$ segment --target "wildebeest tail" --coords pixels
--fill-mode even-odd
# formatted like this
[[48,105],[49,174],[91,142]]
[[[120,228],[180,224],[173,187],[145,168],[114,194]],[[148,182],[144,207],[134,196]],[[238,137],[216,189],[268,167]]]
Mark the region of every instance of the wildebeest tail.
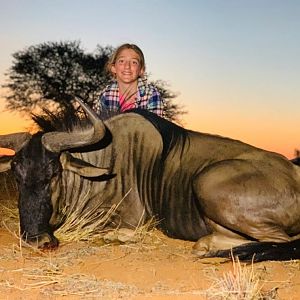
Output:
[[257,262],[270,260],[277,261],[284,261],[296,259],[300,259],[300,239],[294,241],[282,243],[264,242],[256,242],[244,244],[233,248],[228,250],[220,250],[215,252],[213,256],[218,257],[223,257],[227,258],[234,257],[238,257],[242,261],[252,261]]

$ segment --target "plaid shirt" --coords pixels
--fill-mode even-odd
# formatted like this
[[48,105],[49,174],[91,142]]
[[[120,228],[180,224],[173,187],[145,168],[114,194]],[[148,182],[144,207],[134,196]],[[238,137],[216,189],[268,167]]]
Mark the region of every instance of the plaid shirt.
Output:
[[[157,89],[152,85],[147,83],[146,81],[139,78],[138,81],[138,88],[137,99],[131,108],[139,108],[147,110],[157,114],[157,115],[162,116],[164,115],[164,102],[159,93]],[[122,112],[122,111],[119,99],[119,88],[116,81],[106,87],[101,94],[99,101],[95,104],[94,110],[99,114],[102,110]]]

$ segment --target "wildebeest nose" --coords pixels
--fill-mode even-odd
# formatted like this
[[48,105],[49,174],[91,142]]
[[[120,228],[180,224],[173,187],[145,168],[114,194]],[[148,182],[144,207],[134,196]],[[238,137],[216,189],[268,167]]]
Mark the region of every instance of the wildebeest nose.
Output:
[[30,244],[31,246],[36,247],[42,250],[53,250],[57,248],[59,244],[59,242],[57,238],[53,235],[48,233],[44,233],[34,237],[27,237],[26,242]]
[[51,235],[47,234],[45,239],[44,239],[39,243],[38,248],[39,248],[43,250],[54,250],[58,247],[59,243],[58,239],[53,235]]

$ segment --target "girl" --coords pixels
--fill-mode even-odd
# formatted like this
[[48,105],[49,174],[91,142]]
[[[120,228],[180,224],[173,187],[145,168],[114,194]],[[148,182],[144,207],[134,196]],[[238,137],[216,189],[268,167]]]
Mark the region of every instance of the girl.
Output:
[[118,47],[108,62],[106,67],[113,78],[115,80],[103,90],[100,97],[99,103],[97,103],[95,109],[98,113],[103,110],[121,112],[135,108],[139,108],[148,110],[160,116],[163,116],[164,103],[156,87],[148,83],[144,77],[145,71],[145,61],[143,53],[139,47],[133,44],[124,44]]

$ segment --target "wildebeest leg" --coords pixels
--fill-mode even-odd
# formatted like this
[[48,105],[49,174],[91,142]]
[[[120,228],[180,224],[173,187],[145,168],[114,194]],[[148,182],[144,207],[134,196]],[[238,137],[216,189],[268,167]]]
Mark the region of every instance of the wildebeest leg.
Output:
[[[232,232],[248,238],[249,241],[272,242],[279,242],[279,243],[291,241],[288,231],[291,235],[300,233],[299,223],[300,197],[297,185],[286,176],[290,169],[284,169],[285,173],[281,174],[278,169],[266,164],[262,161],[250,161],[239,159],[233,160],[223,161],[210,166],[199,174],[194,181],[193,187],[204,215],[209,219]],[[212,237],[208,237],[201,239],[196,247],[203,248],[205,244],[212,244],[216,247],[215,240],[220,237],[218,229],[212,228],[213,233]]]
[[231,231],[222,226],[217,224],[209,219],[205,219],[206,223],[213,229],[213,233],[208,235],[201,238],[194,244],[193,249],[193,253],[199,256],[203,256],[209,252],[213,252],[222,249],[230,249],[245,243],[250,242],[246,239],[238,234]]

